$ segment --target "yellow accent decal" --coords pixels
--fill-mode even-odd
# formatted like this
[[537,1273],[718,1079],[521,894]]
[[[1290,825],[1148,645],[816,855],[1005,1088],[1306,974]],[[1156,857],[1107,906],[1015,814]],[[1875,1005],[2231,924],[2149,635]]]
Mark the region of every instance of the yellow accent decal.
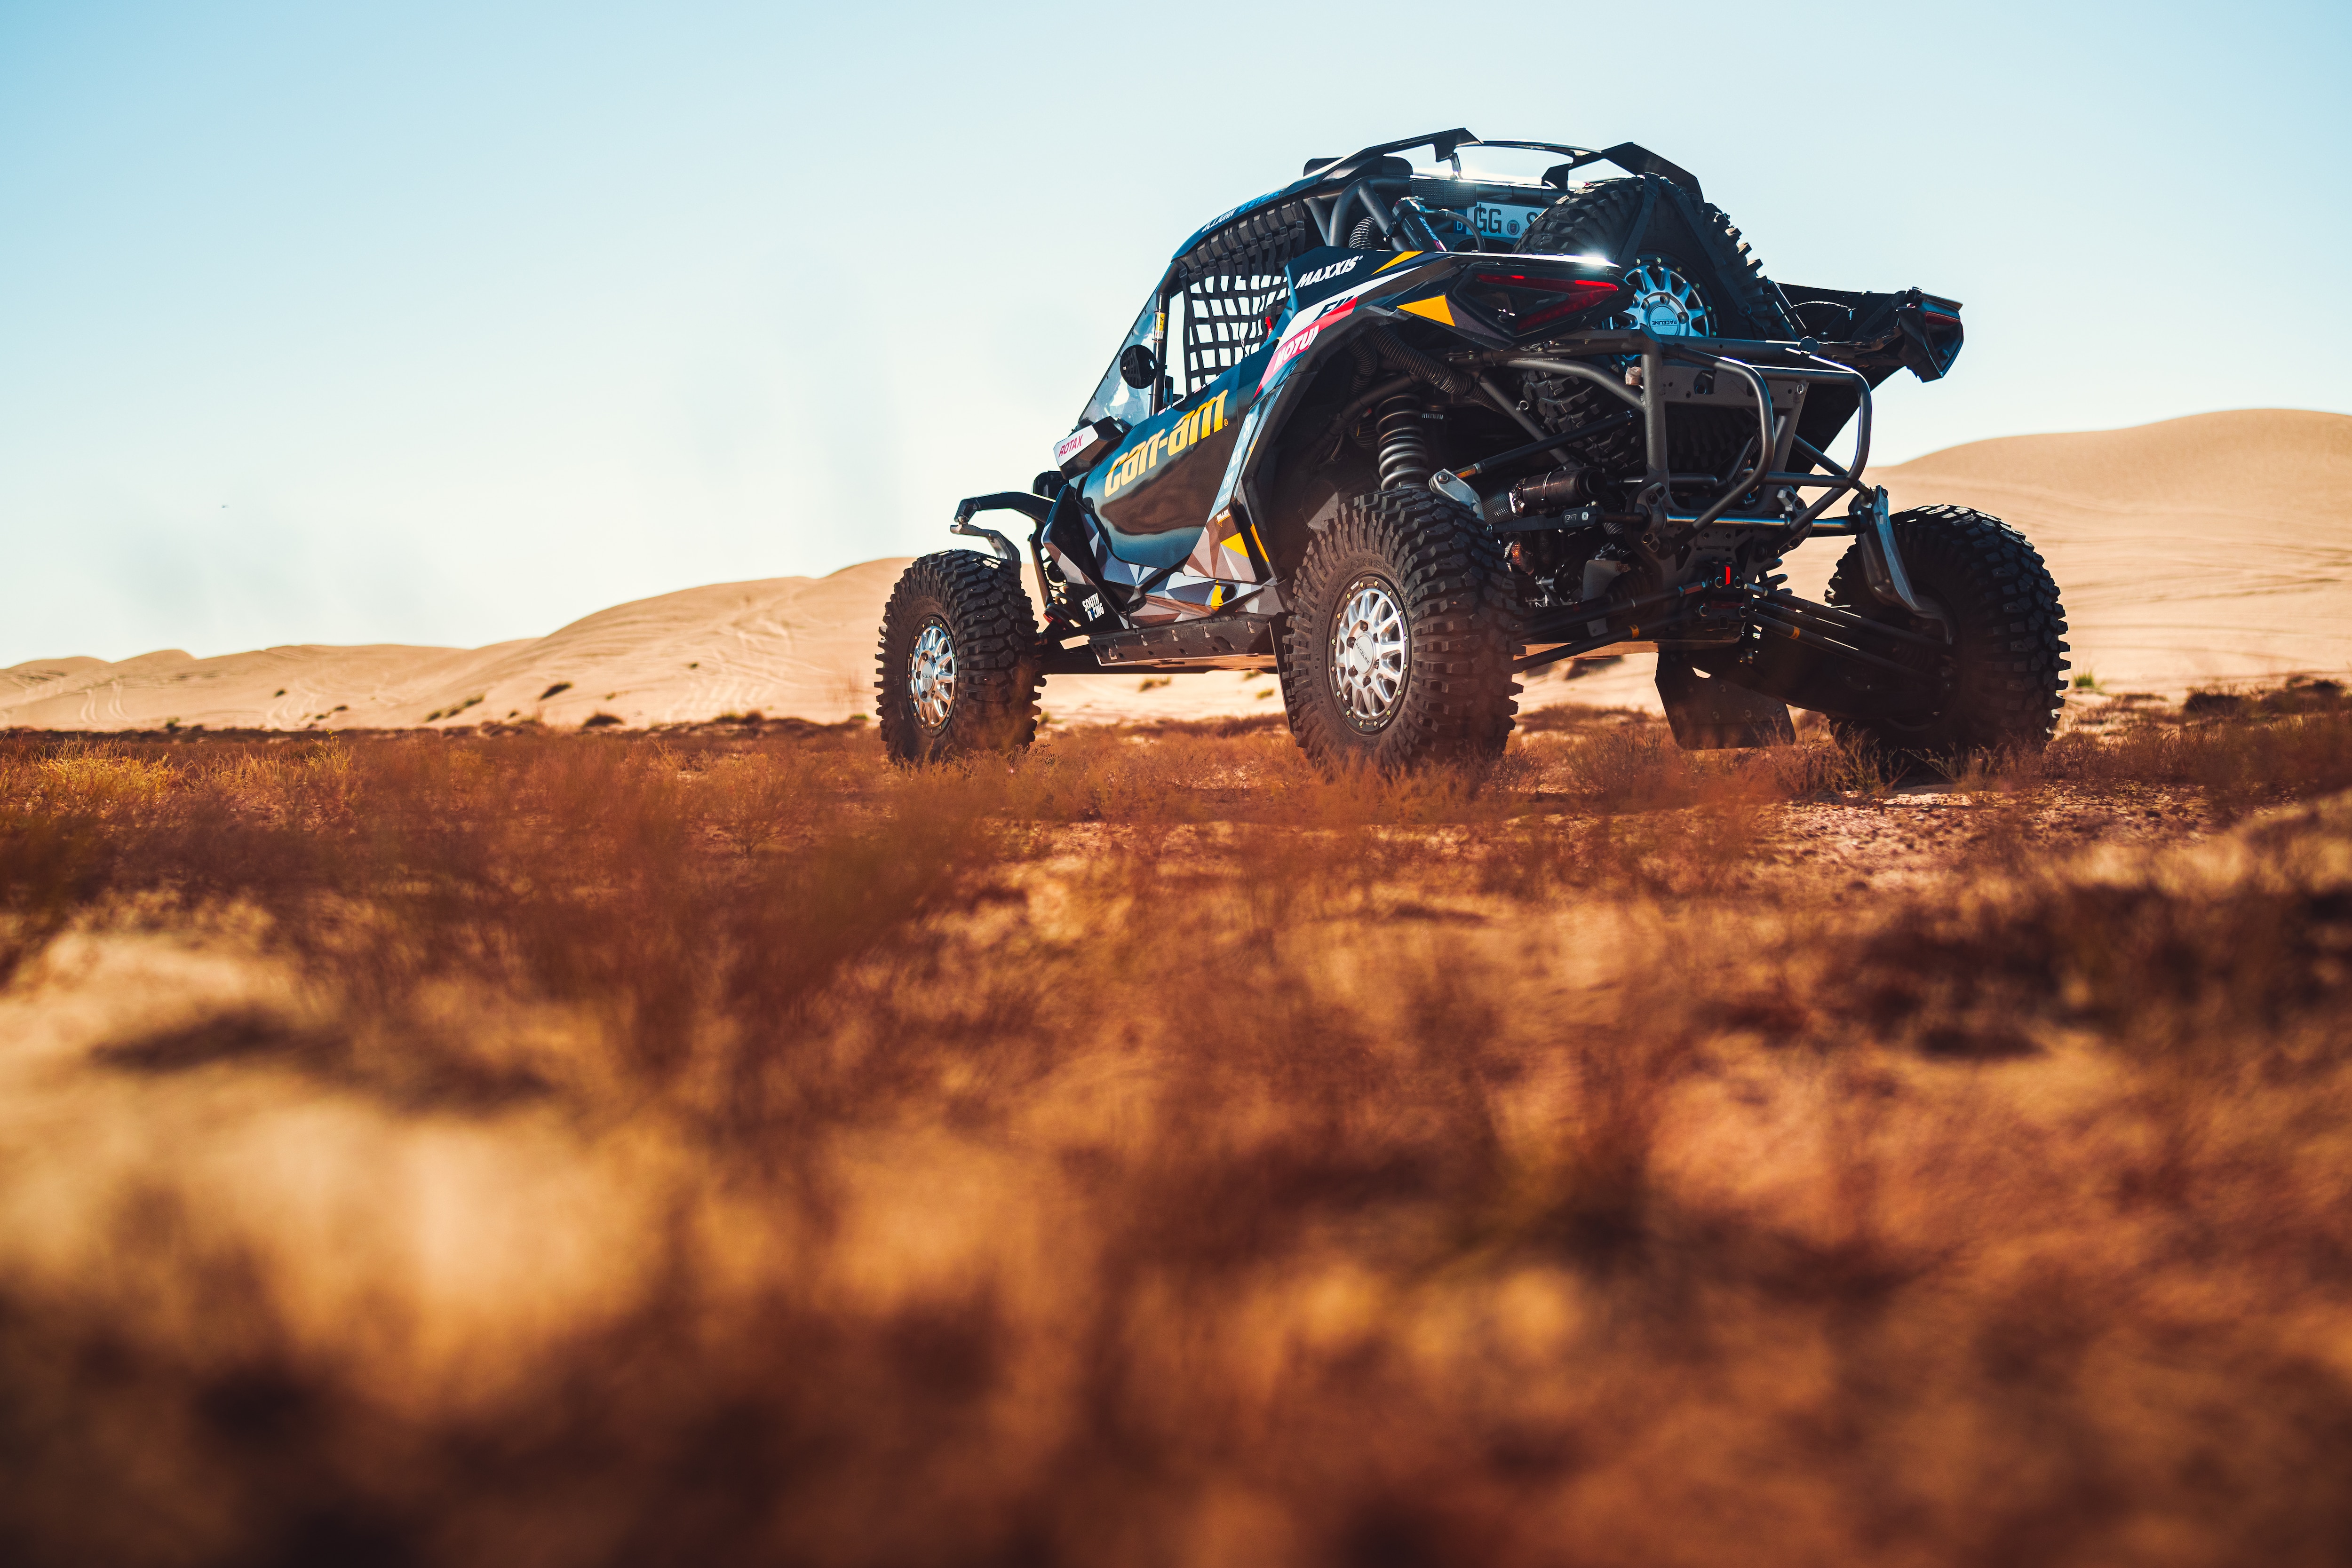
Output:
[[1399,254],[1375,270],[1376,274],[1383,271],[1420,255],[1419,251],[1405,251]]
[[1445,298],[1442,296],[1430,299],[1399,306],[1401,310],[1451,326],[1455,324]]
[[1212,612],[1218,609],[1223,601],[1224,584],[1218,583],[1213,589],[1207,606]]

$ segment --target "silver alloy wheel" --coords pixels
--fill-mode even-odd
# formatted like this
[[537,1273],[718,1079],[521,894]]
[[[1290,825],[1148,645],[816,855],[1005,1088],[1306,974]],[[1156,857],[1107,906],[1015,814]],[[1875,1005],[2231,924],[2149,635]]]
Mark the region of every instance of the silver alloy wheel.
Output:
[[1634,295],[1630,321],[1633,329],[1657,337],[1715,336],[1715,314],[1696,286],[1663,257],[1644,256],[1627,273],[1626,283]]
[[1393,715],[1407,682],[1411,635],[1396,591],[1385,579],[1369,574],[1357,578],[1344,591],[1330,635],[1330,678],[1333,694],[1350,724],[1360,732],[1372,732],[1382,728]]
[[943,622],[935,618],[925,625],[915,642],[908,662],[908,686],[917,718],[925,729],[937,730],[945,725],[952,710],[956,693],[956,667],[952,641]]

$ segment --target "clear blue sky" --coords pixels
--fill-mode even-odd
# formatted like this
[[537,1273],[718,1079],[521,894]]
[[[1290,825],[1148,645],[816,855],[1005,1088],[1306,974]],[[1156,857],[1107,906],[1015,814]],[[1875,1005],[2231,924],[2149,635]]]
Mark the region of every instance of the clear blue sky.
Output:
[[1884,397],[1879,455],[1889,460],[1998,434],[2116,426],[2231,406],[2350,408],[2352,6],[1620,5],[1042,6],[635,5],[0,4],[0,531],[8,564],[0,660],[184,646],[202,654],[296,641],[473,643],[538,633],[609,603],[704,582],[806,572],[938,547],[957,497],[1025,483],[1075,414],[1167,252],[1206,216],[1295,177],[1304,158],[1450,124],[1495,137],[1647,144],[1696,172],[1782,279],[1860,287],[1924,286],[1966,301],[1970,343],[1952,379]]

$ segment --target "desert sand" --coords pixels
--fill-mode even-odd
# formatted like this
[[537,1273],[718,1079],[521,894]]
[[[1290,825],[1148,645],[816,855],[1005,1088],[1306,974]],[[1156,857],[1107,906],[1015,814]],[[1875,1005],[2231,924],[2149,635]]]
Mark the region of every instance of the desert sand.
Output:
[[[2011,437],[1967,444],[1874,472],[1899,507],[1948,501],[1990,511],[2020,527],[2045,554],[2065,596],[2075,672],[2094,674],[2105,689],[2177,695],[2200,685],[2352,671],[2352,416],[2259,409],[2200,415],[2119,431]],[[602,610],[545,636],[475,648],[294,645],[201,659],[170,649],[112,664],[85,657],[34,661],[0,673],[0,725],[53,729],[406,727],[527,718],[569,727],[604,712],[633,727],[709,719],[733,711],[834,722],[870,708],[875,625],[904,557],[865,562],[821,579],[780,578],[691,589]],[[1044,705],[1056,723],[1189,718],[1276,711],[1272,677],[1218,673],[1150,684],[1137,674],[1055,677]],[[1655,709],[1650,660],[1638,646],[1616,658],[1582,661],[1529,682],[1524,707],[1571,702]],[[1818,596],[1842,548],[1824,540],[1791,558],[1790,587]]]

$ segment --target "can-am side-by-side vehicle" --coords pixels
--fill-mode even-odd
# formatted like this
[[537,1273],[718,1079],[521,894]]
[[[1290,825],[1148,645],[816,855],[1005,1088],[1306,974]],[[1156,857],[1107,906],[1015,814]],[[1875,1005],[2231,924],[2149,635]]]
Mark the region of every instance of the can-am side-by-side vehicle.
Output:
[[[1883,293],[1773,283],[1694,176],[1643,148],[1487,142],[1460,129],[1309,162],[1303,178],[1212,221],[1176,251],[1069,434],[1029,489],[962,500],[951,528],[991,546],[919,558],[896,585],[881,630],[877,710],[890,754],[909,762],[1028,744],[1045,674],[1276,669],[1295,737],[1327,769],[1493,757],[1512,729],[1520,671],[1636,639],[1658,649],[1657,685],[1677,743],[1689,747],[1764,745],[1790,736],[1789,704],[1825,714],[1845,738],[1929,760],[2049,740],[2067,663],[2059,593],[2037,552],[1999,518],[1952,506],[1889,512],[1885,491],[1866,482],[1873,390],[1899,370],[1939,380],[1963,344],[1958,304],[1916,288]],[[1775,570],[1791,549],[1818,535],[1851,538],[1822,604],[1789,594]],[[1479,146],[1557,155],[1539,181],[1463,173],[1462,152]],[[999,510],[1024,517],[1042,622],[1022,581],[1023,550],[974,518]],[[1575,179],[1601,162],[1623,177]]]

